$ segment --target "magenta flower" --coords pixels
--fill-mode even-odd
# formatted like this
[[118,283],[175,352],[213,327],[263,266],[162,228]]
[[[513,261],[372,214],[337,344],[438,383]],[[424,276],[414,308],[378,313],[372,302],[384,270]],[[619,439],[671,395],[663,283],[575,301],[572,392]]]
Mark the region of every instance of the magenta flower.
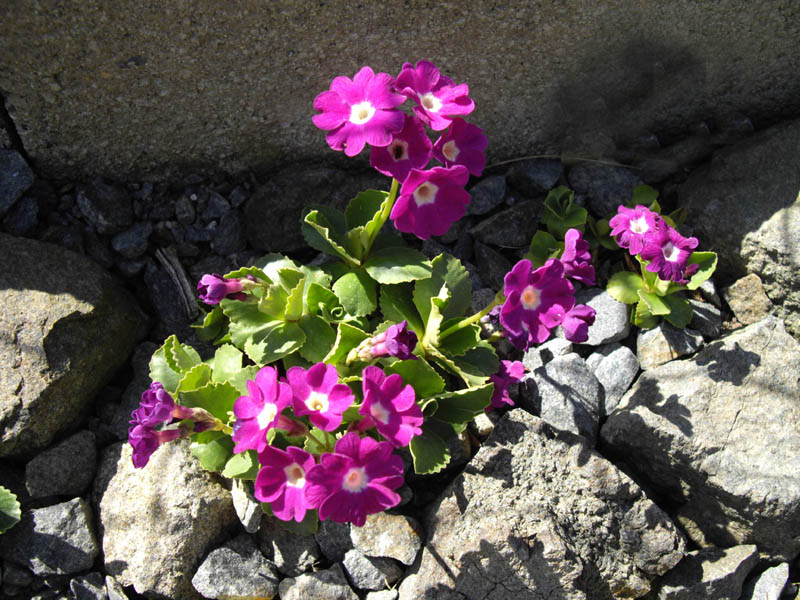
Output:
[[469,89],[467,84],[456,85],[448,78],[440,75],[439,68],[427,61],[419,61],[416,66],[406,62],[397,78],[397,88],[406,96],[418,104],[414,109],[415,114],[435,131],[440,131],[448,127],[453,116],[470,114],[474,108],[474,102],[468,97]]
[[257,474],[254,486],[254,495],[259,501],[270,503],[273,514],[279,519],[285,521],[294,520],[300,523],[304,518],[309,507],[305,499],[306,479],[308,471],[316,464],[313,456],[301,448],[289,446],[285,451],[268,445],[259,455],[259,462],[263,465]]
[[641,251],[641,258],[650,262],[645,267],[647,271],[657,273],[660,279],[667,281],[671,280],[683,285],[688,284],[688,278],[698,270],[699,265],[688,265],[689,258],[693,251],[698,245],[698,241],[695,237],[686,238],[682,236],[674,229],[662,222],[662,226],[645,238],[645,244]]
[[412,169],[401,187],[400,194],[392,209],[390,216],[398,230],[408,233],[412,233],[423,240],[446,233],[452,224],[463,216],[469,203],[469,195],[463,188],[470,176],[466,167],[459,165],[449,168],[436,167],[427,171]]
[[320,458],[320,463],[308,470],[306,476],[307,481],[305,498],[310,508],[318,508],[320,520],[330,519],[335,522],[350,522],[359,527],[364,525],[368,514],[377,513],[400,503],[400,496],[394,491],[403,484],[403,463],[401,458],[392,454],[392,446],[387,442],[378,442],[368,437],[361,439],[357,433],[350,432],[336,442],[334,453],[325,453]]
[[564,268],[565,276],[590,286],[595,285],[595,271],[591,261],[590,244],[582,238],[581,232],[577,229],[568,229],[565,235],[565,248],[560,258]]
[[500,321],[507,332],[509,340],[518,348],[527,348],[533,343],[541,343],[549,337],[551,329],[562,322],[566,313],[574,306],[574,287],[564,276],[564,266],[558,259],[549,259],[543,266],[531,271],[532,263],[526,259],[518,262],[505,277],[505,292],[506,300],[500,311]]
[[416,359],[413,353],[418,340],[416,333],[408,328],[407,321],[403,320],[398,324],[393,324],[385,331],[363,341],[354,352],[355,358],[364,362],[369,362],[379,357],[391,356],[403,360]]
[[588,328],[594,323],[596,314],[594,309],[586,305],[576,305],[566,313],[562,326],[566,339],[572,342],[580,343],[585,342],[588,338]]
[[148,389],[142,393],[140,404],[131,414],[131,425],[139,425],[147,427],[152,427],[164,423],[168,423],[172,420],[175,407],[174,401],[170,394],[165,390],[160,382],[153,382]]
[[246,383],[249,395],[239,397],[235,402],[233,411],[236,418],[233,428],[232,438],[235,443],[234,452],[238,453],[251,449],[261,452],[268,445],[266,437],[268,430],[274,427],[284,428],[281,418],[281,412],[291,403],[292,393],[291,387],[287,384],[278,381],[278,373],[274,367],[266,366],[259,370],[254,381],[249,379]]
[[157,431],[148,426],[137,424],[129,428],[128,433],[128,440],[132,448],[132,461],[135,468],[142,468],[146,466],[151,456],[157,449],[160,445],[179,438],[184,434],[180,429],[172,429],[161,431]]
[[325,431],[333,431],[341,424],[343,412],[350,407],[355,398],[350,388],[345,384],[339,383],[336,368],[332,365],[318,363],[307,370],[298,366],[290,368],[287,372],[287,379],[291,388],[293,409],[296,416],[308,415],[311,423],[315,426]]
[[409,383],[404,386],[400,375],[394,374],[387,376],[378,366],[367,366],[362,373],[362,386],[364,399],[358,413],[365,417],[359,425],[359,430],[365,430],[374,426],[380,434],[395,447],[403,447],[408,445],[413,437],[422,433],[423,416],[421,410],[415,401],[415,391]]
[[659,215],[642,205],[638,205],[633,209],[620,205],[617,214],[609,220],[609,224],[612,228],[610,235],[615,236],[618,245],[622,248],[627,248],[630,254],[635,256],[641,252],[645,242],[645,237],[653,233],[662,221]]
[[490,382],[494,384],[494,391],[489,406],[487,406],[486,411],[497,408],[501,408],[505,404],[511,406],[515,405],[509,394],[509,387],[521,380],[525,372],[525,368],[522,362],[516,361],[501,360],[499,372],[489,377]]
[[383,147],[372,147],[370,154],[370,164],[377,170],[383,174],[392,177],[402,183],[406,178],[412,168],[421,169],[427,165],[431,157],[432,144],[426,134],[424,124],[414,116],[405,116],[405,123],[403,129],[394,135],[390,145]]
[[229,298],[237,300],[244,300],[247,296],[242,292],[243,286],[242,281],[238,279],[227,279],[217,274],[207,274],[202,276],[197,285],[200,300],[205,303],[211,305],[218,304],[224,298]]
[[488,140],[482,129],[459,118],[454,118],[449,128],[433,145],[433,155],[446,166],[463,165],[475,176],[480,176],[485,166],[485,150],[488,144]]
[[331,148],[338,151],[344,150],[346,156],[356,156],[366,144],[379,147],[388,146],[393,138],[393,134],[401,130],[404,124],[404,114],[396,108],[405,101],[404,96],[394,91],[395,79],[385,73],[375,74],[370,67],[365,66],[351,79],[347,77],[336,77],[332,82],[329,90],[318,95],[314,102],[314,108],[322,112],[311,119],[318,128],[328,131],[326,139]]

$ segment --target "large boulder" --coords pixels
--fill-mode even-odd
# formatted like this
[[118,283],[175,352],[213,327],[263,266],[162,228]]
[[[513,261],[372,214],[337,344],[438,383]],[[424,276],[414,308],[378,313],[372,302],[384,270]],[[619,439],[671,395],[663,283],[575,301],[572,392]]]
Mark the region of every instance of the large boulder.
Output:
[[740,544],[756,544],[761,551],[778,558],[792,559],[800,550],[800,475],[797,470],[797,458],[800,454],[800,384],[797,367],[800,362],[800,344],[786,333],[780,320],[773,316],[714,342],[689,360],[674,361],[644,372],[601,428],[602,449],[624,460],[630,469],[655,489],[667,495],[680,506],[677,518],[697,544],[724,547]]
[[506,414],[465,470],[432,507],[426,522],[427,544],[400,587],[400,600],[423,599],[450,600],[455,598],[506,600],[558,598],[603,600],[640,597],[650,590],[650,580],[674,567],[684,555],[684,540],[673,524],[629,477],[592,450],[584,437],[554,431],[540,419],[518,408]]
[[56,434],[72,429],[82,421],[95,395],[120,366],[126,362],[134,345],[146,332],[146,319],[133,298],[105,271],[90,260],[57,246],[0,234],[0,254],[3,258],[3,267],[0,271],[0,372],[0,456],[30,455],[47,446]]

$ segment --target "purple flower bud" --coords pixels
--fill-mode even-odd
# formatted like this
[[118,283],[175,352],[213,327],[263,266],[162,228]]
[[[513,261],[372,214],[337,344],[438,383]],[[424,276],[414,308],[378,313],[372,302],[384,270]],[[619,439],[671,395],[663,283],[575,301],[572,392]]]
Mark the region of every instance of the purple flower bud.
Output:
[[398,324],[392,325],[385,331],[363,341],[354,352],[354,356],[364,362],[369,362],[377,358],[388,356],[392,356],[402,360],[416,359],[413,353],[418,340],[416,333],[408,328],[407,321],[404,320]]
[[242,291],[243,287],[241,280],[237,279],[227,279],[217,274],[205,274],[199,281],[197,286],[200,300],[209,305],[216,305],[225,297],[238,300],[244,300],[246,296]]
[[131,413],[131,425],[141,425],[147,427],[152,427],[162,423],[169,423],[172,419],[172,415],[175,405],[173,400],[169,393],[165,390],[160,382],[153,382],[148,389],[143,392],[139,407]]
[[560,259],[564,267],[564,275],[569,278],[573,279],[590,286],[595,285],[595,270],[591,263],[590,244],[582,238],[581,232],[577,229],[572,228],[567,231],[565,237],[565,248]]
[[182,432],[177,429],[173,429],[162,431],[156,431],[149,427],[138,424],[129,428],[129,433],[128,440],[133,449],[132,456],[132,461],[135,468],[142,468],[146,466],[151,456],[161,444],[177,439],[182,436]]

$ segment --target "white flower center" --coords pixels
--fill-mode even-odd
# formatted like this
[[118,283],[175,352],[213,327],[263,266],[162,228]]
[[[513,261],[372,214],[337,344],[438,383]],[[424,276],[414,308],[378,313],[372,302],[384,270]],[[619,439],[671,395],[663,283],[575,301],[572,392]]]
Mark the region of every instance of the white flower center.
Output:
[[311,391],[308,397],[305,401],[305,405],[309,410],[317,412],[327,412],[329,407],[328,395],[314,391]]
[[369,101],[365,101],[351,106],[351,113],[349,121],[354,124],[361,125],[367,123],[375,114],[376,110]]
[[630,225],[629,227],[630,231],[636,234],[643,234],[649,230],[649,226],[644,216],[641,216],[638,218],[630,221]]
[[257,417],[257,421],[260,429],[262,430],[267,429],[274,420],[277,414],[277,405],[270,403],[266,403]]
[[379,402],[374,402],[370,408],[370,413],[373,418],[383,424],[387,424],[389,420],[390,414],[383,405]]
[[413,192],[414,200],[418,207],[429,204],[434,202],[438,188],[436,185],[429,182],[426,182],[421,185]]
[[286,485],[297,488],[303,488],[306,482],[305,477],[305,472],[301,466],[297,463],[293,463],[284,468],[284,470],[286,477]]
[[447,160],[453,162],[455,161],[460,151],[452,139],[443,145],[442,149],[442,153]]
[[408,143],[402,140],[396,139],[391,142],[388,148],[390,154],[394,161],[400,161],[408,159]]
[[360,492],[368,485],[368,477],[363,467],[353,467],[346,473],[342,481],[342,489],[351,492]]
[[680,249],[672,244],[671,242],[667,242],[667,244],[662,247],[662,253],[665,259],[670,262],[678,262],[680,255]]
[[442,105],[441,101],[435,96],[434,96],[432,92],[428,92],[420,97],[420,104],[427,110],[431,112],[437,112],[441,109]]
[[532,285],[528,285],[521,293],[521,302],[524,308],[528,310],[534,310],[538,308],[541,303],[541,295],[539,290]]

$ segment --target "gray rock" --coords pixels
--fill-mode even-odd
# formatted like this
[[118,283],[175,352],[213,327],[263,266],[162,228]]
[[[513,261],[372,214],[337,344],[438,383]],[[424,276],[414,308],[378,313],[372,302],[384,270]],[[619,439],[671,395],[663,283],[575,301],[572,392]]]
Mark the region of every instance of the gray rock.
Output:
[[585,304],[596,310],[595,323],[588,328],[588,339],[582,343],[592,346],[598,346],[618,341],[627,337],[630,331],[629,307],[613,298],[604,290],[593,288],[585,288],[576,293],[576,304]]
[[149,386],[151,382],[149,371],[149,362],[158,345],[151,342],[143,342],[136,346],[130,361],[133,372],[133,377],[128,384],[123,393],[119,403],[101,403],[98,407],[102,421],[118,440],[127,440],[129,424],[132,411],[138,407],[143,393]]
[[468,190],[470,195],[470,202],[466,210],[466,215],[482,215],[490,212],[502,204],[504,200],[506,192],[506,180],[504,176],[500,175],[492,175],[484,178],[478,183],[474,185]]
[[29,196],[23,196],[11,209],[3,220],[3,224],[7,232],[12,235],[21,237],[27,235],[35,228],[38,223],[39,205],[37,199]]
[[585,598],[602,599],[639,597],[649,590],[651,580],[672,568],[683,557],[684,541],[668,517],[625,474],[591,449],[582,437],[554,431],[540,419],[516,408],[504,416],[463,473],[459,475],[431,508],[425,522],[429,536],[420,558],[411,568],[400,586],[400,600],[474,598]]
[[789,566],[786,562],[767,569],[744,586],[740,600],[780,600],[783,591],[789,579]]
[[107,575],[105,578],[106,587],[108,594],[109,600],[129,600],[122,586],[112,577]]
[[707,598],[717,600],[738,600],[742,591],[742,585],[748,574],[758,562],[758,551],[755,545],[741,545],[726,549],[715,548],[711,547],[688,553],[675,568],[662,578],[657,596],[658,600],[695,600],[701,598]]
[[395,515],[384,513],[368,515],[365,525],[361,527],[351,527],[351,538],[353,547],[369,557],[385,557],[394,558],[407,566],[413,563],[422,545],[422,526],[414,518],[402,515]]
[[512,266],[511,262],[498,252],[490,247],[479,242],[474,242],[475,260],[480,277],[484,284],[493,290],[498,291],[504,287],[504,276],[511,270]]
[[764,290],[761,280],[757,274],[751,273],[735,282],[723,290],[723,297],[740,323],[748,325],[759,321],[768,315],[773,311],[773,305]]
[[244,250],[247,243],[245,235],[246,226],[244,216],[237,211],[231,211],[222,216],[216,229],[215,235],[211,245],[212,250],[218,254],[224,256]]
[[386,590],[369,592],[366,597],[366,600],[397,600],[399,595],[398,590],[394,589],[390,590]]
[[396,561],[388,558],[368,557],[356,549],[351,549],[346,553],[343,562],[344,569],[356,588],[363,590],[380,590],[393,585],[402,575],[403,571]]
[[692,299],[689,299],[693,314],[689,327],[701,333],[706,340],[713,340],[720,336],[722,329],[722,315],[721,310],[712,304]]
[[554,159],[529,159],[513,163],[506,176],[508,184],[528,196],[546,193],[557,184],[563,172],[563,166],[560,160]]
[[73,578],[70,582],[69,586],[76,600],[108,600],[108,593],[102,573],[97,572],[93,572],[84,576]]
[[635,172],[625,168],[587,163],[581,163],[569,169],[568,178],[570,187],[577,193],[588,197],[592,212],[599,217],[606,217],[616,212],[619,205],[624,203],[632,198],[634,188],[643,183]]
[[261,505],[254,497],[251,483],[241,479],[233,479],[231,486],[231,495],[234,508],[241,523],[248,533],[254,533],[258,531],[263,515]]
[[190,579],[211,541],[216,539],[237,520],[229,492],[223,488],[211,474],[204,471],[190,453],[185,439],[163,445],[155,452],[144,469],[134,469],[131,460],[131,447],[127,444],[115,444],[105,449],[102,455],[93,493],[98,510],[106,573],[114,577],[124,586],[133,586],[137,593],[190,599],[199,597],[191,584]]
[[[625,460],[632,470],[655,489],[682,503],[677,517],[699,545],[757,544],[761,552],[778,559],[789,559],[800,551],[800,541],[793,532],[800,530],[800,481],[793,458],[800,454],[800,411],[796,402],[800,394],[796,366],[800,360],[800,345],[784,331],[781,321],[770,317],[713,343],[689,360],[674,361],[643,373],[604,425],[601,433],[606,451]],[[767,445],[753,440],[770,440]]]
[[133,223],[133,211],[130,197],[124,188],[115,184],[108,183],[96,177],[89,185],[82,185],[77,188],[76,202],[80,211],[89,223],[101,234],[115,234],[122,231]]
[[680,357],[690,355],[698,351],[704,342],[702,335],[691,329],[678,329],[667,323],[663,322],[656,327],[648,330],[640,330],[637,339],[637,356],[641,369],[647,370],[658,366]]
[[94,433],[84,430],[77,433],[55,446],[38,455],[27,464],[25,471],[26,487],[30,496],[34,498],[55,495],[81,495],[88,488],[94,477],[96,466],[96,442]]
[[196,214],[194,205],[186,195],[181,195],[175,205],[175,218],[179,223],[188,225],[194,222]]
[[4,583],[7,585],[11,585],[24,588],[25,587],[29,587],[34,581],[34,577],[31,572],[31,571],[26,568],[20,567],[12,563],[7,561],[0,573],[0,583]]
[[338,523],[328,520],[320,522],[315,538],[326,558],[333,562],[341,562],[348,550],[352,549],[353,545],[350,536],[350,523]]
[[321,554],[320,549],[313,535],[298,535],[283,527],[277,519],[264,516],[256,537],[258,546],[267,557],[271,557],[279,572],[288,576],[296,576],[309,570],[320,560]]
[[520,405],[555,428],[585,436],[593,446],[597,436],[602,402],[602,389],[600,383],[579,355],[573,353],[556,357],[544,365],[525,375],[520,384]]
[[207,223],[214,220],[218,220],[230,211],[230,205],[227,200],[214,191],[209,192],[209,193],[203,209],[200,216],[202,222]]
[[114,236],[111,241],[112,248],[127,259],[134,259],[139,257],[147,251],[149,238],[153,230],[152,225],[148,222],[138,222],[128,229]]
[[543,208],[542,202],[536,201],[523,201],[507,209],[501,211],[475,225],[470,231],[475,239],[486,244],[506,248],[528,249],[531,239],[538,227]]
[[96,394],[126,360],[136,342],[146,332],[146,320],[133,298],[91,260],[48,244],[0,234],[0,255],[5,257],[4,267],[0,271],[0,304],[4,307],[0,319],[0,364],[9,367],[0,369],[0,456],[30,455],[46,447],[56,434],[74,429],[85,416]]
[[616,408],[624,394],[628,389],[639,371],[639,362],[635,354],[625,346],[620,346],[619,348],[607,354],[599,363],[593,371],[604,391],[604,399],[603,416],[607,416]]
[[722,308],[722,303],[717,291],[716,286],[713,279],[708,279],[700,285],[698,289],[703,299],[718,308]]
[[192,579],[192,585],[204,598],[234,598],[243,600],[247,599],[274,598],[278,591],[279,577],[274,565],[261,554],[248,535],[240,535],[223,546],[212,551],[200,566]]
[[280,582],[279,593],[281,600],[308,600],[312,599],[339,600],[358,600],[358,596],[349,586],[340,565],[335,563],[331,568],[299,576],[295,578],[286,578]]
[[496,291],[490,288],[484,287],[473,291],[472,298],[469,310],[472,314],[476,313],[484,309],[495,299]]
[[56,575],[66,575],[86,570],[92,566],[99,549],[93,530],[91,510],[84,500],[77,498],[67,502],[24,512],[21,521],[3,535],[3,542],[0,546],[0,554],[3,558],[23,565],[39,576]]
[[14,150],[0,148],[0,217],[1,219],[21,197],[28,188],[33,184],[34,174],[22,156]]
[[149,298],[159,319],[156,328],[155,335],[159,338],[164,338],[174,333],[183,341],[190,336],[192,331],[190,326],[194,321],[194,316],[189,310],[197,310],[195,305],[188,307],[183,299],[181,287],[165,268],[151,262],[146,265],[144,275],[144,281]]
[[527,370],[532,371],[542,366],[557,356],[563,356],[573,352],[573,344],[564,338],[552,338],[537,346],[533,346],[526,350],[523,355],[522,361]]

